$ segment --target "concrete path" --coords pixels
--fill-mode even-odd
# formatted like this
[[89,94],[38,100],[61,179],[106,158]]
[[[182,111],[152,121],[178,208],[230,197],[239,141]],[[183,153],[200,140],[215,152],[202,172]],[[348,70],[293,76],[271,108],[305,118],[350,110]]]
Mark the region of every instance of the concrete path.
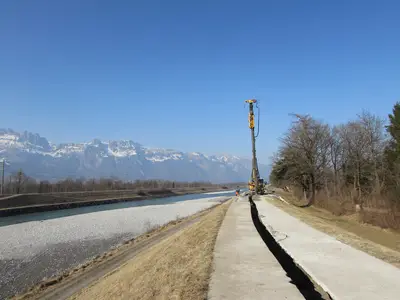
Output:
[[265,200],[266,196],[258,196],[254,199],[261,220],[270,232],[291,257],[323,288],[328,292],[333,299],[356,299],[369,300],[400,299],[400,269],[367,254],[342,243],[330,236],[316,230],[279,209]]
[[285,299],[304,299],[296,286],[290,283],[290,280],[281,266],[267,247],[259,235],[253,223],[250,212],[250,206],[247,198],[240,198],[232,203],[222,224],[217,238],[214,255],[214,270],[212,274],[209,290],[208,299],[220,300],[225,299],[233,300],[240,299],[249,299],[253,300],[264,299],[278,300]]

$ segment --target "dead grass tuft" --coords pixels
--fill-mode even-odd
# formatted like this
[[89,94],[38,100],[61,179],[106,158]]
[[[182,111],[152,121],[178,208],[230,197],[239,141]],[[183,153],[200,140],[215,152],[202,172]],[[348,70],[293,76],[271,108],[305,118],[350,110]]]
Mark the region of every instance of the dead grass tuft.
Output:
[[377,226],[384,228],[390,228],[398,230],[400,230],[400,215],[393,213],[395,212],[389,211],[375,211],[363,210],[360,214],[360,220],[363,222],[376,225]]
[[230,201],[213,210],[200,221],[151,248],[147,253],[142,253],[123,266],[79,293],[73,299],[160,299],[206,299],[214,247],[218,231],[229,205]]

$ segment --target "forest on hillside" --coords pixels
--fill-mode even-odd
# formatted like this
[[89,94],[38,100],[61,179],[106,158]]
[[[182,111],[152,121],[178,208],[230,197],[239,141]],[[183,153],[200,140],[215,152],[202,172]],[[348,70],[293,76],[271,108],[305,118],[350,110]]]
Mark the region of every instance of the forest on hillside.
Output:
[[386,120],[365,110],[349,122],[332,126],[310,115],[293,114],[294,119],[290,127],[281,140],[280,147],[273,160],[273,166],[270,176],[270,182],[276,186],[289,190],[299,199],[307,199],[307,206],[314,205],[326,208],[338,214],[353,213],[356,209],[362,211],[367,221],[385,227],[400,228],[400,102],[397,102]]

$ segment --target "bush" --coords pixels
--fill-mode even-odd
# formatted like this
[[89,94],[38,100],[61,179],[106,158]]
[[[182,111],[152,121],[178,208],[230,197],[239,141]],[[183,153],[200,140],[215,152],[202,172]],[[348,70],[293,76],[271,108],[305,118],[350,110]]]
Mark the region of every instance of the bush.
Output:
[[146,194],[143,190],[139,190],[137,194],[140,196],[146,196]]

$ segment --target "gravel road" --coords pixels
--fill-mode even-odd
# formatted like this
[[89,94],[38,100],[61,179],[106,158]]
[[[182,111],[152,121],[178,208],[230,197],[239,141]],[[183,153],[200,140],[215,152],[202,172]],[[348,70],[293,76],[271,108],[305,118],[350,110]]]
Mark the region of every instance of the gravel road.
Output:
[[44,279],[61,273],[65,270],[72,268],[118,245],[124,241],[135,237],[147,231],[155,225],[162,225],[179,217],[185,217],[212,206],[227,198],[219,194],[209,193],[210,197],[197,200],[190,200],[168,204],[146,206],[107,210],[52,219],[27,222],[0,227],[0,270],[2,270],[0,277],[0,299],[4,299],[21,292]]

